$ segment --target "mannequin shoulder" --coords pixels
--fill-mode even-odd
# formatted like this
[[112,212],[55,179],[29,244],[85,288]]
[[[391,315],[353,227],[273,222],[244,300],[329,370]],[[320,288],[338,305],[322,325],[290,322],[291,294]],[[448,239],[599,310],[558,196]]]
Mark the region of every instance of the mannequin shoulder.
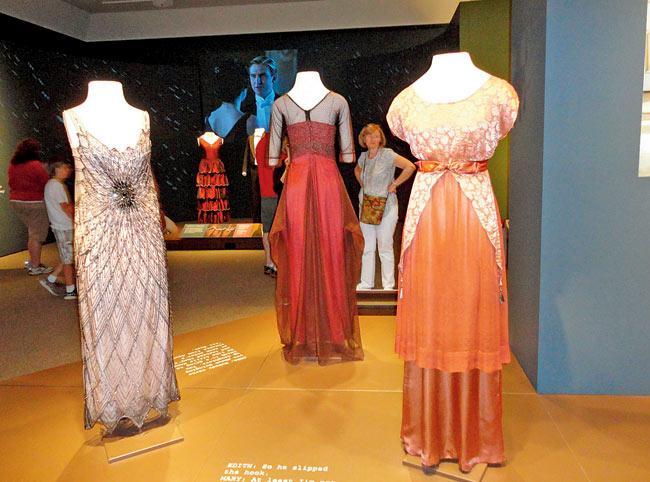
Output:
[[150,118],[149,117],[149,113],[145,110],[141,110],[134,107],[130,107],[129,110],[128,115],[134,119],[141,119],[144,124],[145,122],[148,126]]
[[391,102],[389,107],[389,111],[400,107],[404,104],[413,100],[414,94],[413,85],[411,84],[405,88],[396,95]]
[[507,80],[497,77],[493,76],[491,79],[493,83],[495,89],[499,96],[509,98],[516,98],[518,97],[517,93],[515,89]]
[[329,91],[328,95],[327,93],[326,95],[331,101],[335,103],[348,105],[348,102],[346,98],[342,95],[337,92],[333,91]]
[[76,130],[76,124],[75,120],[76,118],[76,114],[74,108],[69,108],[71,109],[67,109],[62,112],[62,117],[64,125],[67,131],[73,128]]

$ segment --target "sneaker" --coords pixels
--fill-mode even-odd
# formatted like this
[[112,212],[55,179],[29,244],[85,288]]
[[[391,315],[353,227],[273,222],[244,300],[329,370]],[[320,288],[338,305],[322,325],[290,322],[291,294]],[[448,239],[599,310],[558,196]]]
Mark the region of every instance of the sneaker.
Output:
[[277,276],[277,269],[273,266],[264,265],[264,274],[269,276],[273,278],[276,278]]
[[356,287],[356,291],[364,291],[373,290],[374,288],[374,287],[359,283]]
[[61,290],[62,286],[58,285],[60,284],[50,282],[47,278],[44,278],[39,280],[39,282],[48,292],[54,296],[61,296],[65,293]]
[[53,267],[49,266],[45,266],[41,264],[35,267],[32,266],[27,269],[29,275],[33,276],[52,273],[51,272],[55,269]]
[[76,289],[75,289],[71,292],[66,292],[64,296],[64,299],[67,300],[74,300],[78,298]]

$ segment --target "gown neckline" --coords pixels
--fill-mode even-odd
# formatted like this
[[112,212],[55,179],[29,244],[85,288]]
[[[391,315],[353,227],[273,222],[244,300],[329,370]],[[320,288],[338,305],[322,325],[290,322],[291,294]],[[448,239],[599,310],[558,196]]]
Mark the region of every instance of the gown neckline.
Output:
[[[137,150],[141,146],[144,133],[149,131],[148,123],[145,121],[140,129],[136,142],[132,145],[128,145],[121,149],[117,147],[111,147],[86,129],[81,122],[77,114],[72,110],[70,110],[75,120],[75,126],[77,129],[77,136],[82,135],[87,138],[91,137],[98,143],[102,145],[106,149],[110,151],[124,152]],[[76,149],[77,149],[82,145],[80,144]]]
[[305,109],[300,106],[289,94],[285,94],[293,104],[301,110],[306,113],[309,113],[321,104],[332,92],[333,91],[329,90],[311,109]]
[[446,106],[453,105],[461,103],[468,101],[485,89],[487,85],[491,82],[494,77],[493,75],[489,75],[487,79],[475,90],[467,96],[461,99],[449,102],[436,102],[430,101],[422,97],[413,86],[414,85],[409,86],[415,96],[422,102],[429,106]]

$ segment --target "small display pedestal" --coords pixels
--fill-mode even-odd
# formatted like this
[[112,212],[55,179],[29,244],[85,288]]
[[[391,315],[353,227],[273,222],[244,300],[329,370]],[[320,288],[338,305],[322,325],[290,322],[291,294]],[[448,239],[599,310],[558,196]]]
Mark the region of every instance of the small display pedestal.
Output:
[[[483,478],[487,470],[487,464],[476,464],[469,473],[465,473],[460,470],[457,462],[441,462],[431,474],[433,480],[451,480],[465,482],[480,482]],[[422,471],[422,463],[420,458],[415,456],[408,455],[402,460],[403,465]]]
[[116,429],[111,435],[105,435],[102,440],[107,458],[109,463],[112,463],[139,455],[151,451],[183,441],[184,437],[176,422],[167,418],[160,420],[157,419],[144,425],[140,432],[135,426],[130,426]]

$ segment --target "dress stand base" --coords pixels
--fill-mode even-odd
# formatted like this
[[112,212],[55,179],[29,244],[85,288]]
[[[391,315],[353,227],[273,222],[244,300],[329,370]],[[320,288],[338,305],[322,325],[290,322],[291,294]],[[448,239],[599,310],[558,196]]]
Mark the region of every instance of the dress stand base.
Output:
[[[343,361],[343,357],[339,355],[335,355],[328,358],[328,362],[331,363],[339,363]],[[302,361],[309,362],[313,362],[317,363],[320,359],[316,356],[306,356],[299,359]]]
[[[483,478],[487,470],[488,465],[484,463],[475,465],[470,472],[466,473],[460,470],[457,462],[441,462],[430,474],[433,478],[430,480],[451,480],[465,482],[480,482]],[[419,457],[410,455],[406,455],[402,460],[402,464],[409,467],[415,468],[422,471],[422,463]]]
[[133,457],[167,446],[183,441],[184,437],[176,422],[172,420],[167,419],[166,423],[163,421],[155,421],[145,424],[140,432],[136,429],[117,430],[110,435],[103,436],[102,440],[107,458],[109,464],[122,460]]

